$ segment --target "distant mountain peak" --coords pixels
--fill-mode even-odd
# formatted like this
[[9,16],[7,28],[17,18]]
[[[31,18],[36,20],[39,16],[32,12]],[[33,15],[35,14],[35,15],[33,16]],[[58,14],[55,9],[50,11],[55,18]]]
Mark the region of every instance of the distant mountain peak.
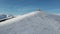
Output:
[[13,18],[15,17],[12,15],[0,14],[0,22]]

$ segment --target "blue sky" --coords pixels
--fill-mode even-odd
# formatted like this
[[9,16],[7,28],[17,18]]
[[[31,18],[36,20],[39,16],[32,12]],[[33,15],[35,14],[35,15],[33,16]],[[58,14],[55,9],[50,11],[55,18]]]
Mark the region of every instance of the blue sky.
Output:
[[39,8],[44,12],[53,13],[60,14],[60,0],[0,0],[0,13],[9,14],[17,15],[22,14],[28,13],[33,11],[37,9],[38,8]]

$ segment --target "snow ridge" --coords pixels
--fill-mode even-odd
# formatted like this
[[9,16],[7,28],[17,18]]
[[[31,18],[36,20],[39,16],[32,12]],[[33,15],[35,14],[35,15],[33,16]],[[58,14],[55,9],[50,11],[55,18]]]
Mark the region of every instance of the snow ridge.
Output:
[[1,23],[0,24],[0,34],[60,34],[60,26],[59,22],[54,19],[54,18],[44,13],[39,11],[35,11],[35,12],[30,13],[20,16],[17,17],[6,21]]

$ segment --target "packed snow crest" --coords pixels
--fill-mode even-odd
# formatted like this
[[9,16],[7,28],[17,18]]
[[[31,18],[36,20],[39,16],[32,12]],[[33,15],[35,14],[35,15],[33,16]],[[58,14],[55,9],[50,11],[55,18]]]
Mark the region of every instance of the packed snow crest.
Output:
[[[25,14],[21,16],[16,17],[12,19],[8,20],[5,21],[0,23],[0,34],[60,34],[60,22],[57,18],[57,20],[49,14],[44,13],[39,11],[34,11],[36,12],[30,12],[32,13]],[[53,14],[53,16],[54,16],[54,15]]]

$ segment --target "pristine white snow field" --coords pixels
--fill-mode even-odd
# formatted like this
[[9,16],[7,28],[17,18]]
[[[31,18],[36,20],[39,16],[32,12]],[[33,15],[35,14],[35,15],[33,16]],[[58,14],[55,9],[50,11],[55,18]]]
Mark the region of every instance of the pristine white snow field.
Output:
[[44,13],[39,11],[34,11],[36,12],[30,12],[32,13],[25,14],[21,16],[19,16],[15,18],[5,21],[0,23],[0,34],[60,34],[60,16],[52,15]]

